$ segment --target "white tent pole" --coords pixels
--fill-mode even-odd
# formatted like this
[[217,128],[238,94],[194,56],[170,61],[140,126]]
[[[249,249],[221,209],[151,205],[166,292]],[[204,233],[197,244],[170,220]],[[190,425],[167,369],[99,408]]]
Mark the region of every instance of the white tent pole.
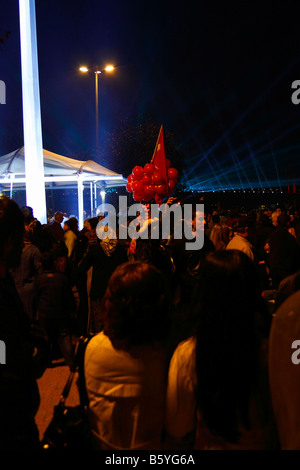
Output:
[[36,24],[35,5],[35,0],[19,0],[20,33],[21,47],[22,90],[23,114],[24,149],[25,157],[26,191],[26,204],[32,208],[35,216],[42,224],[47,224],[46,201],[44,178],[44,167],[42,137],[39,83]]
[[83,182],[79,174],[77,186],[78,186],[78,218],[79,228],[81,231],[84,225],[83,202]]
[[91,213],[91,217],[93,217],[93,184],[91,181],[90,186],[90,197]]
[[94,216],[97,216],[97,190],[96,183],[94,183]]

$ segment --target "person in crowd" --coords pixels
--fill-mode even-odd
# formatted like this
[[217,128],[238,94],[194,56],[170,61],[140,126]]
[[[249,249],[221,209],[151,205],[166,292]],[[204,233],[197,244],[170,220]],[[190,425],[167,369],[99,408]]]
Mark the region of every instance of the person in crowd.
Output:
[[229,226],[227,227],[233,228],[234,226],[238,221],[240,217],[239,213],[239,209],[238,207],[234,207],[230,209],[228,215],[226,222],[226,224]]
[[213,229],[213,228],[216,224],[220,224],[220,218],[219,214],[213,214],[212,216],[211,214],[209,221],[206,217],[205,220],[206,220],[205,229],[205,233],[209,239],[211,237],[211,233]]
[[32,322],[34,319],[34,292],[35,294],[34,286],[35,280],[40,270],[40,266],[41,253],[38,247],[32,243],[34,236],[35,223],[34,221],[27,225],[25,227],[24,245],[19,266],[11,270],[11,273],[13,278],[19,295],[22,301],[24,310]]
[[87,234],[86,234],[90,245],[93,244],[98,244],[99,242],[99,240],[96,233],[96,229],[99,222],[99,219],[96,217],[92,217],[87,220],[86,229],[87,227]]
[[300,414],[299,388],[300,384],[300,341],[300,303],[299,276],[297,276],[298,290],[289,279],[289,292],[285,292],[285,299],[281,298],[273,317],[270,335],[269,350],[269,376],[272,404],[274,412],[281,450],[300,450],[300,434],[299,430]]
[[56,243],[64,241],[64,231],[61,224],[62,224],[63,220],[64,217],[62,212],[58,211],[54,214],[54,219],[53,223],[49,226],[49,232],[54,243],[56,244]]
[[[117,267],[128,260],[127,254],[124,246],[119,243],[115,233],[109,228],[105,233],[107,236],[102,235],[102,239],[96,244],[94,243],[90,244],[88,249],[81,261],[79,262],[76,275],[76,279],[82,279],[83,275],[93,268],[92,270],[89,293],[89,318],[87,330],[90,334],[99,333],[103,327],[103,314],[101,310],[101,302],[106,290],[109,278]],[[115,238],[109,238],[111,234]]]
[[[93,265],[85,271],[81,269],[79,274],[74,277],[79,299],[76,322],[76,329],[79,336],[88,334],[88,326],[90,315],[90,293],[93,269]],[[94,246],[99,246],[99,240],[96,233],[96,229],[98,222],[98,217],[94,217],[84,220],[84,227],[79,234],[76,247],[75,262],[76,270],[84,258],[87,252]]]
[[280,210],[282,209],[278,208],[272,212],[271,215],[271,221],[273,228],[275,228],[276,229],[278,225],[277,221],[279,216],[280,216],[282,211]]
[[9,271],[18,266],[22,255],[24,231],[24,216],[15,202],[4,196],[0,196],[0,330],[1,346],[5,345],[5,357],[3,363],[3,356],[0,367],[0,450],[39,450],[39,435],[35,420],[35,416],[39,408],[40,400],[37,378],[42,377],[48,359],[44,354],[42,343],[38,342],[33,334],[30,320],[23,310],[22,304]]
[[166,427],[167,437],[164,446],[169,449],[222,449],[226,450],[245,449],[270,449],[277,448],[278,442],[270,402],[267,362],[267,344],[271,319],[262,300],[260,286],[254,263],[240,250],[224,250],[209,253],[203,262],[194,306],[198,315],[194,335],[178,345],[171,359],[169,370],[166,405]]
[[22,215],[23,213],[24,221],[25,226],[29,226],[28,225],[35,220],[35,219],[32,207],[28,206],[23,206],[21,209]]
[[167,341],[170,321],[169,316],[171,303],[168,283],[166,277],[156,268],[148,263],[136,262],[132,261],[119,266],[110,278],[102,305],[105,320],[103,331],[92,338],[88,344],[85,355],[85,373],[86,385],[89,401],[89,416],[96,449],[111,450],[139,450],[160,449],[163,431],[166,382],[168,363]]
[[[199,275],[203,261],[208,253],[214,251],[214,244],[206,234],[204,230],[203,236],[204,242],[201,249],[186,250],[186,243],[187,239],[183,237],[174,241],[171,254],[175,268],[175,279],[173,285],[174,299],[176,299],[176,308],[174,311],[174,316],[177,320],[173,319],[173,332],[174,344],[184,339],[189,336],[194,323],[194,317],[190,305],[194,290],[197,286]],[[201,218],[202,214],[196,212],[193,207],[192,216],[192,221],[185,219],[184,223],[191,226],[194,232],[196,229],[197,218]]]
[[235,225],[233,227],[235,234],[226,247],[227,251],[231,249],[243,251],[253,262],[255,258],[254,255],[253,247],[248,239],[248,230],[249,222],[248,217],[244,216],[239,218]]
[[258,212],[257,218],[255,226],[255,230],[253,239],[253,243],[255,250],[256,255],[259,262],[262,261],[267,262],[267,256],[265,248],[268,239],[271,234],[275,229],[271,223],[269,218],[264,212]]
[[295,238],[288,232],[287,225],[287,218],[284,214],[280,214],[277,219],[277,229],[272,232],[267,241],[268,253],[268,260],[270,268],[270,275],[272,279],[272,287],[277,289],[280,282],[285,278],[300,269],[300,249]]
[[69,259],[72,259],[72,257],[75,253],[77,240],[78,236],[78,222],[76,218],[74,217],[70,217],[69,219],[65,220],[63,230],[64,228],[64,240],[66,245],[68,249],[68,255]]
[[213,227],[210,234],[210,240],[213,242],[215,250],[219,251],[220,250],[225,250],[230,240],[230,230],[228,226],[226,225],[221,225],[220,223],[216,223]]
[[295,228],[299,220],[294,209],[290,209],[288,212],[288,227],[296,229]]
[[267,240],[270,235],[275,229],[275,228],[271,223],[270,219],[267,214],[261,211],[257,214],[256,221],[253,228],[253,235],[252,240],[255,252],[255,256],[263,287],[267,290],[271,288],[270,270],[268,258],[268,253],[266,250],[266,246]]
[[173,261],[167,246],[168,241],[173,237],[170,233],[167,240],[163,239],[161,218],[156,216],[151,213],[151,207],[145,206],[146,210],[139,215],[138,236],[131,241],[130,247],[128,253],[128,257],[129,261],[140,261],[150,263],[165,274],[169,279],[172,284],[173,278]]
[[66,274],[55,269],[55,258],[53,252],[46,252],[42,254],[41,262],[42,269],[37,277],[35,284],[36,308],[36,317],[44,333],[51,349],[57,343],[66,362],[71,369],[74,365],[74,355],[72,343],[72,319],[76,310],[76,306],[70,283]]

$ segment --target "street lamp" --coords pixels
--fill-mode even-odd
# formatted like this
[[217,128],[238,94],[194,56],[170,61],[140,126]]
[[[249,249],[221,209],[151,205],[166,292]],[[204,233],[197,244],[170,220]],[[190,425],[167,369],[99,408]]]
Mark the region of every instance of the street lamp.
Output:
[[93,72],[95,75],[95,95],[96,115],[96,140],[97,154],[99,150],[99,110],[98,89],[98,84],[99,76],[101,73],[108,72],[108,73],[113,71],[115,67],[112,65],[108,65],[103,69],[102,69],[98,66],[94,66],[90,68],[89,68],[85,66],[80,67],[79,70],[84,73]]

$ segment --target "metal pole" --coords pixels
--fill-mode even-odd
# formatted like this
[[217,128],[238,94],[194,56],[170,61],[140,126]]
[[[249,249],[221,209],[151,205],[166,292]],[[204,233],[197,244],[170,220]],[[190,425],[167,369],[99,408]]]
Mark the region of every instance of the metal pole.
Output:
[[93,184],[94,183],[90,182],[90,216],[93,217]]
[[35,6],[35,0],[19,0],[20,31],[21,51],[22,91],[23,115],[24,148],[25,160],[26,188],[26,204],[32,207],[36,218],[43,224],[47,222],[46,199],[44,177],[44,166],[42,136],[39,83],[37,43]]
[[98,156],[99,148],[99,110],[98,91],[98,74],[99,73],[95,72],[95,96],[96,114],[96,150]]
[[79,229],[82,230],[84,225],[84,218],[83,195],[83,182],[79,174],[77,185],[78,193],[78,213]]

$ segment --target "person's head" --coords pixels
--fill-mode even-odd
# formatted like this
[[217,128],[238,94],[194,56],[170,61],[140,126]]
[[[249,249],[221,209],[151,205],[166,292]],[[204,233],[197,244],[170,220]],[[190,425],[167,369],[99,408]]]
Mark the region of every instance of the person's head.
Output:
[[28,241],[34,242],[41,234],[42,226],[40,222],[36,219],[34,219],[27,225],[26,223],[25,228],[25,239]]
[[23,206],[21,209],[22,212],[24,217],[24,221],[25,225],[29,225],[34,219],[33,209],[31,207],[27,206]]
[[259,277],[254,264],[243,252],[235,250],[226,250],[208,254],[202,265],[201,273],[199,281],[196,309],[198,316],[196,357],[198,382],[202,385],[198,390],[198,405],[204,421],[211,431],[215,432],[228,440],[234,441],[239,433],[236,419],[238,413],[241,417],[243,423],[247,428],[248,420],[248,408],[250,397],[254,390],[260,369],[261,348],[263,339],[269,334],[270,320],[262,298]]
[[75,217],[71,217],[65,221],[64,224],[64,230],[72,230],[76,235],[78,232],[78,221]]
[[99,222],[98,218],[96,217],[92,217],[94,218],[89,218],[87,221],[87,226],[86,226],[89,231],[94,230],[95,230]]
[[59,211],[55,213],[55,218],[54,216],[55,221],[59,223],[60,225],[62,222],[64,217],[62,212]]
[[108,286],[102,304],[104,311],[104,332],[111,340],[115,344],[120,342],[128,347],[152,344],[165,340],[169,329],[169,318],[170,300],[169,287],[166,279],[162,273],[157,269],[149,264],[136,261],[138,262],[128,262],[116,268],[109,281]]
[[16,267],[19,265],[23,247],[24,231],[24,217],[22,212],[16,203],[12,200],[5,196],[0,196],[0,261],[7,269]]
[[277,219],[277,224],[278,228],[287,228],[288,223],[288,219],[286,215],[282,214],[280,214]]
[[235,233],[246,238],[248,237],[248,229],[250,222],[249,218],[246,216],[242,216],[233,224],[233,228]]

